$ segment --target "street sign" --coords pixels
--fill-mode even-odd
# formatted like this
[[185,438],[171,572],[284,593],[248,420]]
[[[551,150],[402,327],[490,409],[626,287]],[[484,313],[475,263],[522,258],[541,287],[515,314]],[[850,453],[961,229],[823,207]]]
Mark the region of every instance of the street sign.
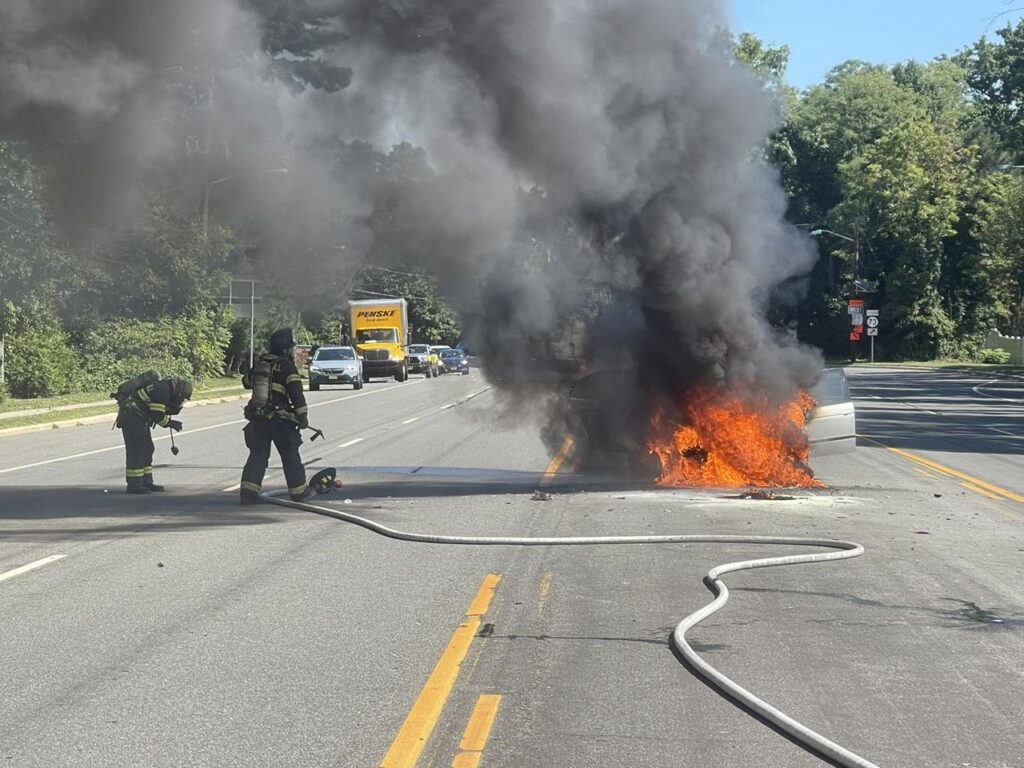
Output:
[[859,326],[864,324],[864,314],[854,313],[850,315],[851,321],[851,325],[855,326]]
[[869,326],[866,331],[867,335],[873,337],[878,335],[878,328],[876,327]]
[[864,309],[864,300],[858,299],[850,299],[848,302],[848,313],[852,315],[857,314],[863,314]]
[[877,309],[867,309],[865,312],[866,315],[871,316],[878,316],[879,314],[879,310]]
[[879,324],[879,318],[874,315],[869,315],[866,319],[866,324],[869,330],[875,329],[877,334],[877,328]]

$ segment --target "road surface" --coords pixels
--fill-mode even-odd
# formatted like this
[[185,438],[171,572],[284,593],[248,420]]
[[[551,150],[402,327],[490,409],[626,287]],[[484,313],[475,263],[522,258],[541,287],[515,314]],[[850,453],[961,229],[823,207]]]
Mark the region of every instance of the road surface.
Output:
[[[669,638],[676,622],[711,599],[701,579],[715,564],[788,552],[756,546],[682,545],[537,547],[432,545],[401,542],[331,518],[275,506],[239,507],[236,487],[244,457],[240,402],[187,409],[176,458],[165,436],[157,442],[155,478],[170,491],[149,497],[125,496],[121,436],[104,424],[0,438],[0,760],[4,766],[456,766],[568,768],[663,766],[793,768],[826,764],[703,684],[673,653]],[[729,575],[731,603],[689,635],[698,652],[732,678],[808,726],[880,766],[1024,766],[1024,382],[936,372],[853,369],[861,445],[855,453],[821,459],[814,466],[828,490],[793,492],[787,500],[759,501],[720,491],[643,488],[613,477],[576,474],[541,445],[535,420],[507,412],[479,374],[310,392],[310,418],[329,438],[302,447],[312,467],[337,465],[346,486],[325,503],[399,530],[466,536],[570,536],[708,533],[838,538],[863,543],[866,555],[846,561]],[[265,486],[282,486],[281,472],[271,469]]]

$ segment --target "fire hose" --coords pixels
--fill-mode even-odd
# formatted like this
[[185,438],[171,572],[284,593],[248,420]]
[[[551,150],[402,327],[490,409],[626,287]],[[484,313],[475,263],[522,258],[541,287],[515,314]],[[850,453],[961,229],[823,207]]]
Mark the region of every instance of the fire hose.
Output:
[[689,630],[725,606],[730,593],[720,577],[724,574],[759,568],[840,560],[858,557],[864,552],[863,546],[854,542],[838,540],[788,537],[697,534],[634,536],[554,537],[479,537],[427,534],[397,530],[360,516],[305,502],[298,502],[277,496],[276,492],[262,494],[265,500],[278,505],[302,510],[357,525],[384,536],[403,541],[438,544],[466,545],[546,546],[654,544],[745,544],[826,548],[834,551],[737,561],[716,566],[706,573],[705,583],[715,596],[713,601],[681,620],[672,633],[673,644],[693,670],[708,682],[811,750],[845,768],[879,768],[875,764],[810,729],[736,683],[707,662],[692,648],[685,636]]

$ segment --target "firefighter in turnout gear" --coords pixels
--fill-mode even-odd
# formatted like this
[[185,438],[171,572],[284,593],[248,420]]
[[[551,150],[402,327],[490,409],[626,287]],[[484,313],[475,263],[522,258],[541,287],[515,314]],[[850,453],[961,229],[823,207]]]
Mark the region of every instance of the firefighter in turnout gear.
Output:
[[243,377],[243,385],[254,392],[243,412],[248,423],[244,430],[249,456],[243,469],[240,490],[241,504],[257,504],[273,443],[278,451],[291,499],[302,500],[315,494],[315,490],[307,485],[305,470],[298,451],[302,442],[300,430],[308,427],[307,411],[302,382],[292,358],[294,353],[295,343],[291,329],[279,329],[272,334],[269,341],[269,353],[263,354]]
[[185,402],[191,398],[193,388],[189,382],[176,378],[158,379],[155,372],[150,371],[124,383],[112,396],[118,400],[119,409],[116,424],[121,430],[125,445],[126,463],[126,489],[128,493],[141,494],[164,491],[164,486],[153,483],[152,460],[154,450],[151,428],[158,425],[176,431],[181,431],[182,422],[171,417],[179,414]]

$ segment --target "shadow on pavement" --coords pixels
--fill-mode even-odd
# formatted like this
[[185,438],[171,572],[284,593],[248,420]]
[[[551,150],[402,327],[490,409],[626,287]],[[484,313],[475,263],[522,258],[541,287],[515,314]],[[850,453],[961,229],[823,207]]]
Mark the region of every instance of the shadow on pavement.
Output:
[[[958,376],[933,371],[893,374],[873,371],[859,373],[848,380],[857,403],[857,433],[889,447],[942,452],[1024,455],[1024,381],[996,381],[987,386],[983,379],[966,380]],[[857,445],[867,448],[879,446],[862,438]],[[975,391],[975,387],[983,387],[984,396]]]

